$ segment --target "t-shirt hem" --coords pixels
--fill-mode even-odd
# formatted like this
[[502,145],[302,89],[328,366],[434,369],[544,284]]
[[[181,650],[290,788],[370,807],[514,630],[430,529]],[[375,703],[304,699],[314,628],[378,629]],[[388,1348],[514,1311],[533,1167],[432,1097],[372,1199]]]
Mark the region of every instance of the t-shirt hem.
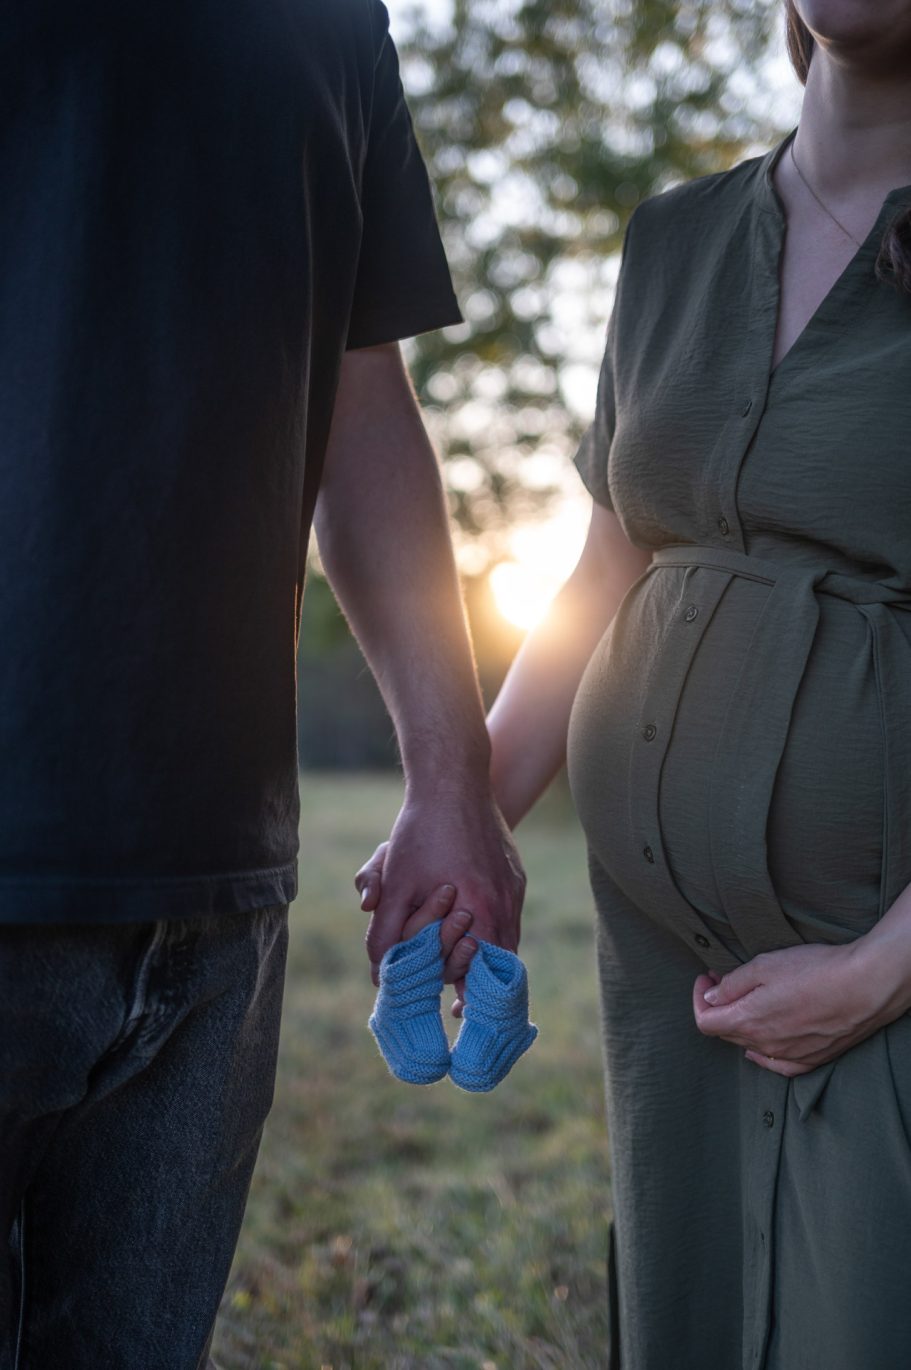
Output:
[[424,297],[410,305],[405,305],[396,310],[378,310],[375,314],[364,312],[350,328],[346,343],[346,350],[375,346],[412,337],[441,328],[461,324],[464,320],[454,295],[449,294],[433,301]]
[[282,866],[238,872],[187,877],[112,878],[0,876],[0,925],[20,924],[125,923],[198,918],[245,912],[292,903],[298,892],[297,859]]

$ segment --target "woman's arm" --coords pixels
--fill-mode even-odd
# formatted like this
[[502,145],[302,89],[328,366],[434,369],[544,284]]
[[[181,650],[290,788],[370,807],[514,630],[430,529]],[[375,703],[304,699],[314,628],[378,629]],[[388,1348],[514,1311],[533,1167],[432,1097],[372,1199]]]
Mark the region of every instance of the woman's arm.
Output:
[[491,777],[495,797],[511,829],[532,807],[564,763],[569,718],[573,700],[586,665],[631,584],[649,567],[652,552],[631,545],[614,512],[594,502],[591,521],[580,561],[555,599],[545,619],[528,635],[514,661],[487,719],[492,746]]
[[[626,537],[615,513],[594,502],[591,521],[579,562],[551,606],[545,619],[527,636],[512,665],[487,720],[491,743],[491,782],[495,800],[510,828],[514,828],[537,800],[565,760],[568,723],[573,700],[586,665],[630,585],[649,567],[652,553],[634,547]],[[382,842],[354,878],[365,911],[373,911],[379,902],[387,844]]]
[[809,943],[760,954],[720,978],[713,973],[698,976],[693,988],[694,1017],[700,1032],[724,1038],[744,1048],[747,1056],[759,1066],[787,1077],[802,1074],[835,1058],[911,1009],[911,884],[902,891],[880,920],[866,933],[846,944]]

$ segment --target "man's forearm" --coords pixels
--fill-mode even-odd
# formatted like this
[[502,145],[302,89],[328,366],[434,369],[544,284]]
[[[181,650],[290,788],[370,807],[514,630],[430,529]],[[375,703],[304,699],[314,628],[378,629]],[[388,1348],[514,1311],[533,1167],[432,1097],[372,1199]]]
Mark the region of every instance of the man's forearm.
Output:
[[315,520],[320,555],[328,578],[380,688],[395,725],[408,783],[423,788],[489,784],[489,744],[451,543],[440,470],[396,344],[346,353]]

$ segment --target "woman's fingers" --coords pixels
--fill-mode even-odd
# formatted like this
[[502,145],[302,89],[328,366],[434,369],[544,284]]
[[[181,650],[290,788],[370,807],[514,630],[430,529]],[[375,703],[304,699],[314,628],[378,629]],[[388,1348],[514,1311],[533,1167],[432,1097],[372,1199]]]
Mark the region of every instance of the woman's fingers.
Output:
[[781,1058],[771,1057],[754,1050],[748,1050],[744,1053],[746,1058],[763,1068],[786,1077],[792,1077],[811,1071],[816,1065],[805,1064],[786,1060]]
[[[409,916],[402,928],[400,940],[404,941],[416,935],[431,923],[439,919],[446,919],[452,907],[456,892],[454,886],[447,884],[436,888],[418,909]],[[449,936],[453,935],[452,928]]]
[[700,1000],[704,998],[705,993],[716,986],[717,981],[713,979],[711,973],[701,973],[697,978],[693,987],[694,999],[697,995]]
[[381,881],[378,875],[374,873],[368,873],[363,877],[363,882],[359,889],[361,897],[361,909],[366,912],[374,912],[379,902],[381,886]]
[[465,980],[464,977],[453,982],[456,995],[451,1007],[452,1016],[459,1019],[462,1015],[465,1004]]
[[714,1006],[720,1006],[732,1003],[764,984],[766,980],[765,963],[761,957],[757,956],[726,974],[707,987],[704,993],[705,1002]]
[[[457,996],[452,1005],[453,1016],[460,1017],[464,1005],[465,987],[465,976],[477,946],[476,940],[465,936],[473,921],[473,913],[464,909],[452,910],[456,892],[454,885],[446,884],[432,891],[423,904],[408,917],[401,930],[400,940],[406,940],[416,935],[432,922],[442,919],[440,932],[441,948],[444,960],[444,982],[455,984]],[[366,912],[374,912],[380,903],[383,866],[389,845],[387,841],[380,844],[372,856],[357,872],[354,882],[361,896],[361,907]]]
[[445,961],[449,962],[455,949],[463,943],[464,935],[471,925],[473,920],[473,915],[467,910],[460,908],[456,908],[444,915],[440,933],[442,953]]
[[464,995],[464,980],[473,956],[477,948],[477,942],[475,937],[460,935],[453,945],[444,967],[444,983],[461,983],[463,988],[460,994],[461,999]]
[[696,1027],[702,1034],[725,1039],[748,1048],[758,1048],[765,1044],[756,1034],[756,1027],[745,1008],[743,1000],[736,1000],[730,1004],[714,1008],[706,1002],[706,992],[711,990],[712,982],[707,975],[700,975],[693,985],[692,1006]]
[[361,896],[361,909],[366,912],[373,912],[378,905],[381,891],[383,866],[389,843],[386,841],[381,843],[370,858],[358,871],[354,878],[355,886]]

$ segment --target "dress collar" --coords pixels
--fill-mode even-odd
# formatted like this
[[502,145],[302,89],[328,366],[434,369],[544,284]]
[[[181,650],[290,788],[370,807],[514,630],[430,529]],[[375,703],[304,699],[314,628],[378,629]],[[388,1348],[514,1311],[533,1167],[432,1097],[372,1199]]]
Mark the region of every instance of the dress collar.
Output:
[[[773,182],[772,177],[779,158],[785,153],[788,145],[796,134],[799,125],[795,125],[788,133],[759,160],[755,185],[755,193],[761,208],[773,214],[781,220],[784,225],[786,221],[785,210]],[[911,202],[911,184],[892,188],[886,194],[870,236],[882,225],[888,215],[903,201]]]

